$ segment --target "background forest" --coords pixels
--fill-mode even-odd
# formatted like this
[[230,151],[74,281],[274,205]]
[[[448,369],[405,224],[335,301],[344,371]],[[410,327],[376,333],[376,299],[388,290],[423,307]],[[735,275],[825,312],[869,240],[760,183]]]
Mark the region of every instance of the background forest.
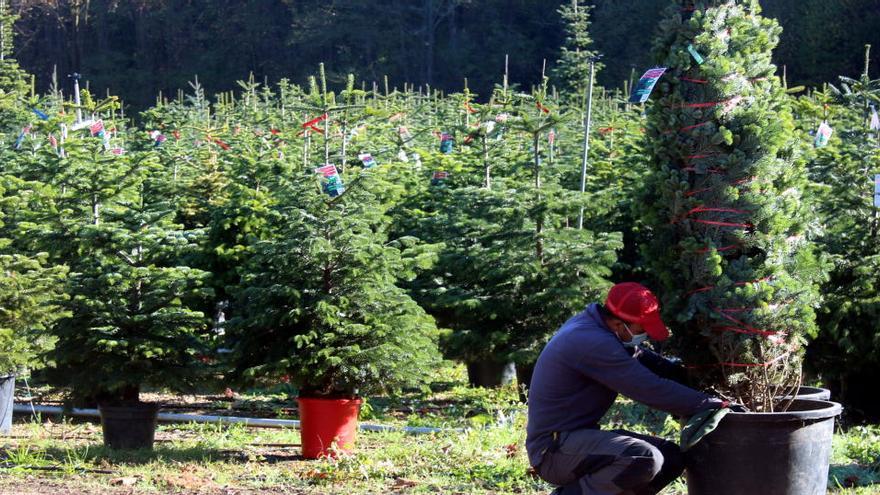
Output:
[[[152,104],[158,91],[168,93],[184,87],[197,73],[209,94],[235,88],[234,81],[246,78],[251,70],[259,80],[303,82],[321,61],[327,66],[329,83],[342,84],[348,72],[365,81],[381,81],[386,74],[398,88],[405,82],[429,85],[447,91],[460,90],[466,76],[471,90],[486,96],[503,68],[505,54],[509,54],[510,79],[526,86],[540,82],[543,59],[552,64],[564,39],[564,21],[558,12],[563,0],[130,0],[11,0],[12,11],[18,15],[16,57],[26,71],[36,75],[40,91],[48,88],[55,65],[60,76],[74,71],[83,73],[94,93],[103,95],[107,89],[138,109]],[[786,68],[790,85],[820,85],[842,74],[859,74],[863,68],[862,46],[867,43],[880,47],[880,0],[765,0],[764,15],[778,19],[784,29],[774,62]],[[619,87],[651,63],[651,40],[668,0],[594,0],[591,34],[597,51],[605,55],[605,66],[597,82],[606,87]]]

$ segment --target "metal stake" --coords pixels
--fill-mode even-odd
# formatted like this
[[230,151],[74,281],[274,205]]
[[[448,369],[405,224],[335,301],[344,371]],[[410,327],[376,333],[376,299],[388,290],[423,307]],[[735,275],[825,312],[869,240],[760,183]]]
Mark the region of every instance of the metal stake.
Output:
[[[595,70],[595,64],[599,56],[595,56],[590,59],[590,73],[587,97],[587,109],[584,121],[584,132],[583,151],[580,190],[582,196],[585,192],[588,157],[590,142],[590,134],[592,111],[592,101]],[[581,205],[578,221],[578,229],[583,229],[584,210],[584,206]]]

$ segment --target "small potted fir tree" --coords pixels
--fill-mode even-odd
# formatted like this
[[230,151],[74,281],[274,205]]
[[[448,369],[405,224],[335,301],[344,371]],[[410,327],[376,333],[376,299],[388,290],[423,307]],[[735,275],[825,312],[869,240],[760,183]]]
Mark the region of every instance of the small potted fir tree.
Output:
[[373,168],[351,183],[342,195],[330,195],[319,186],[311,172],[298,175],[279,188],[274,215],[276,237],[257,243],[243,273],[236,304],[238,315],[229,322],[238,375],[250,379],[287,376],[298,391],[304,457],[314,458],[352,449],[358,412],[364,394],[418,385],[438,359],[435,322],[395,283],[415,276],[415,270],[433,263],[434,251],[412,238],[388,240],[388,204],[378,194],[390,185],[382,180],[383,170]]
[[678,344],[695,383],[748,408],[751,412],[727,414],[716,429],[689,452],[688,482],[690,494],[777,493],[825,493],[834,420],[841,410],[838,404],[814,400],[793,400],[802,378],[801,368],[806,340],[816,335],[814,307],[819,303],[818,284],[825,276],[809,235],[817,228],[805,193],[808,183],[803,162],[797,158],[789,101],[770,58],[781,30],[775,21],[761,17],[758,0],[679,0],[670,8],[657,41],[658,59],[666,70],[649,113],[649,136],[652,140],[654,173],[646,185],[645,218],[652,240],[645,253],[653,273],[665,287],[666,308],[670,321],[677,321]]
[[[48,378],[56,385],[68,387],[74,401],[97,402],[101,412],[105,444],[112,448],[152,448],[159,404],[140,402],[141,387],[148,385],[179,390],[191,388],[199,379],[199,355],[203,354],[201,332],[208,325],[204,314],[192,309],[193,301],[205,296],[208,273],[188,267],[181,261],[187,253],[195,249],[196,233],[184,231],[172,222],[173,209],[158,192],[162,175],[149,154],[131,153],[123,157],[96,155],[89,162],[91,174],[125,177],[114,186],[102,189],[103,196],[91,195],[92,214],[86,223],[76,218],[57,227],[71,240],[70,276],[65,287],[70,299],[62,304],[69,313],[54,325],[53,332],[58,340],[51,356],[55,366],[48,371]],[[71,167],[81,163],[71,152]],[[68,190],[68,195],[82,194],[82,190]]]
[[[18,217],[13,213],[19,211],[33,190],[39,188],[39,184],[31,183],[6,175],[0,175],[0,432],[8,432],[11,427],[15,375],[26,368],[38,365],[38,355],[51,347],[53,341],[46,328],[62,314],[57,305],[61,290],[61,280],[66,273],[66,267],[50,266],[45,253],[28,256],[20,252],[26,250],[13,240],[18,237],[22,237]],[[17,220],[8,221],[7,214]]]

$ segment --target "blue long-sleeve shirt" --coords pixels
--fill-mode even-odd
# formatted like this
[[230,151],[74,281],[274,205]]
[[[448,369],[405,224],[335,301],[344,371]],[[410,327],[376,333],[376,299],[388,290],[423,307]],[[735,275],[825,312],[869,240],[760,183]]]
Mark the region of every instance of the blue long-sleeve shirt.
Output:
[[611,406],[619,393],[653,408],[663,410],[679,416],[689,416],[702,410],[720,406],[720,400],[655,374],[635,359],[618,338],[606,325],[594,303],[584,311],[568,320],[544,348],[536,364],[529,392],[528,420],[526,445],[531,465],[536,466],[542,461],[544,452],[552,443],[552,433],[597,428],[600,420]]

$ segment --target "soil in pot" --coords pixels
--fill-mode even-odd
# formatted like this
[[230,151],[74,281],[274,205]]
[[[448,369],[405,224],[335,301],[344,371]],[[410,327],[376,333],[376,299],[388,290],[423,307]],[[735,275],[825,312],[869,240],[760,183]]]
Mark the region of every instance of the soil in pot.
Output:
[[686,453],[688,495],[742,495],[746,494],[801,495],[822,495],[826,493],[832,439],[835,419],[843,411],[839,403],[796,398],[787,412],[773,413],[729,413],[716,429]]
[[301,433],[302,455],[308,459],[315,459],[323,457],[334,457],[340,452],[349,452],[353,450],[356,436],[358,416],[362,400],[358,398],[352,399],[308,398],[298,397]]
[[13,414],[14,392],[14,385],[15,375],[0,375],[0,434],[6,434],[11,431]]
[[159,408],[159,404],[139,402],[122,402],[120,403],[103,403],[99,405],[100,414],[105,446],[115,449],[152,449],[153,446]]

